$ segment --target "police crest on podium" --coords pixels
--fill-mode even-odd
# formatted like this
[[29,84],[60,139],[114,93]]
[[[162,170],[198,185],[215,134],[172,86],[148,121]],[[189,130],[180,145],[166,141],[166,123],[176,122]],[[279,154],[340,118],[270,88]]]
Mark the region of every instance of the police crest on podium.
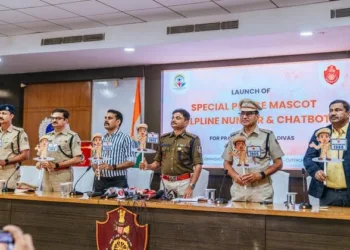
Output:
[[107,220],[103,222],[96,221],[96,234],[97,250],[122,250],[147,249],[148,239],[148,225],[140,225],[137,221],[137,215],[128,210],[123,207],[119,207],[111,211],[107,212]]

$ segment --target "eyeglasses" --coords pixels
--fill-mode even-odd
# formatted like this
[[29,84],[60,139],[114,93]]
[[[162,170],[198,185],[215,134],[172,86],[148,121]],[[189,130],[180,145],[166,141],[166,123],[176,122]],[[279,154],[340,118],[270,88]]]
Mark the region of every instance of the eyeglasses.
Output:
[[247,116],[247,117],[251,116],[255,114],[257,114],[257,112],[255,111],[244,111],[239,113],[238,114],[242,117],[243,116]]
[[63,117],[50,117],[51,122],[52,121],[56,120],[59,121],[65,118]]

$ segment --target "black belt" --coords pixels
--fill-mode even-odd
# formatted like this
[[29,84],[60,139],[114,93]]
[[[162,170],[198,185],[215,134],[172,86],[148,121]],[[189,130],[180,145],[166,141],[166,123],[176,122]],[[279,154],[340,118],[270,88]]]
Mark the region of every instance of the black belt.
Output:
[[330,188],[326,186],[325,189],[329,191],[338,192],[345,192],[349,190],[346,188],[338,189]]

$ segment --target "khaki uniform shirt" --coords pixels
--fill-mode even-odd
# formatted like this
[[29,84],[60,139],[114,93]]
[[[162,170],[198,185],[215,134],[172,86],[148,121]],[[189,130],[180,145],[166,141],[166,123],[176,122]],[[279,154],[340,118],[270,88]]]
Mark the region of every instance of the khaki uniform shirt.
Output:
[[[327,169],[327,181],[326,183],[327,187],[338,189],[347,188],[345,174],[343,164],[343,162],[333,163],[335,162],[328,162]],[[334,139],[346,139],[347,130],[348,130],[349,123],[346,124],[346,125],[341,128],[339,133],[336,129],[332,128],[332,134],[331,138]],[[343,151],[334,150],[330,150],[330,158],[335,159],[339,158],[340,159],[344,158],[343,157]]]
[[193,167],[198,164],[203,164],[201,143],[199,137],[193,134],[189,133],[185,131],[180,135],[176,136],[173,132],[165,134],[160,137],[160,143],[154,160],[160,163],[161,167],[161,173],[167,175],[176,176],[181,175],[187,173],[193,173]]
[[[30,149],[28,138],[27,134],[26,134],[22,128],[19,128],[11,125],[7,130],[8,131],[2,131],[1,126],[0,129],[0,158],[1,160],[10,159],[21,153],[22,151]],[[9,165],[5,167],[13,166],[16,164],[12,164],[14,165]]]
[[[52,162],[57,163],[68,160],[74,157],[83,155],[82,154],[81,147],[81,142],[80,138],[78,134],[68,129],[64,129],[61,133],[57,133],[53,131],[47,134],[49,138],[48,139],[49,146],[48,147],[48,152],[47,157],[51,157],[55,159]],[[72,139],[71,148],[70,146],[70,142]]]
[[[264,129],[260,129],[257,125],[255,129],[249,136],[245,133],[243,129],[235,132],[231,134],[229,141],[222,155],[222,159],[232,162],[234,157],[229,153],[235,150],[235,146],[234,148],[233,142],[234,138],[239,137],[237,136],[242,136],[246,137],[246,146],[251,146],[260,147],[261,150],[260,157],[248,157],[248,163],[254,163],[261,166],[256,168],[249,169],[249,172],[258,172],[266,170],[269,165],[270,165],[270,161],[279,158],[281,158],[284,154],[275,136],[272,131]],[[266,141],[269,133],[269,138],[268,145],[269,149],[267,153],[266,146]]]

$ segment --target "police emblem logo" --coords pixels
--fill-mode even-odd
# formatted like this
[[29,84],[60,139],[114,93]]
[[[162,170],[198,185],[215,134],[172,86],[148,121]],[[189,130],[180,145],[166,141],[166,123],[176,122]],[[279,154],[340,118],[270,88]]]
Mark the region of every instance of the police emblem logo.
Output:
[[8,111],[9,111],[9,107],[7,105],[5,109]]
[[337,66],[331,65],[327,67],[327,68],[324,72],[324,78],[326,81],[328,83],[332,85],[336,83],[339,79],[340,75],[340,70],[339,70],[335,67]]
[[98,250],[103,250],[107,249],[114,250],[122,250],[141,249],[145,250],[147,248],[148,240],[148,225],[139,225],[136,219],[137,215],[128,210],[123,207],[120,207],[107,213],[107,220],[103,222],[96,221],[96,236],[97,246]]
[[46,119],[42,120],[41,124],[39,126],[39,138],[40,138],[44,135],[54,130],[53,129],[53,128],[51,124],[51,120],[48,118],[44,118]]

